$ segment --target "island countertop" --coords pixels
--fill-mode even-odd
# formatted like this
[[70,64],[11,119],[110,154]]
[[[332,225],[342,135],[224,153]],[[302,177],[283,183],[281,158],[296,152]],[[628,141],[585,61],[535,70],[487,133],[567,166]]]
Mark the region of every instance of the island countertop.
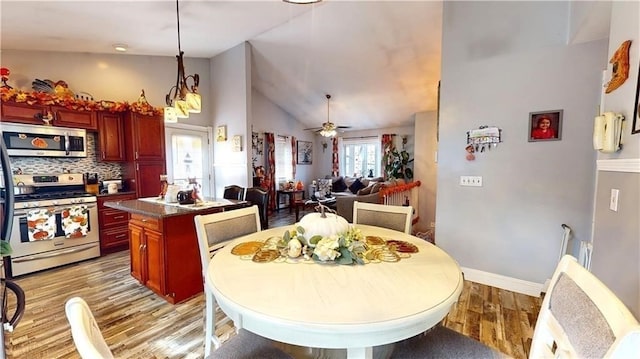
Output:
[[186,205],[181,205],[177,203],[168,203],[156,197],[150,197],[146,198],[141,198],[133,200],[117,201],[106,201],[103,206],[120,210],[131,213],[135,213],[152,217],[162,218],[166,217],[177,216],[188,214],[197,214],[197,212],[210,211],[214,209],[227,210],[247,206],[250,202],[239,200],[217,199],[210,199],[206,198],[201,204],[197,205],[192,204]]

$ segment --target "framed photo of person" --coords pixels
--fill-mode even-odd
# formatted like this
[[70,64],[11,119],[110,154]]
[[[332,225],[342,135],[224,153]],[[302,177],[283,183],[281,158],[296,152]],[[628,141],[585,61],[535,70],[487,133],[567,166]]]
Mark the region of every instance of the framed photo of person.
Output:
[[309,141],[297,141],[297,164],[308,165],[312,165],[312,147],[313,143]]
[[563,110],[552,110],[548,111],[531,112],[529,116],[528,142],[549,141],[554,141],[561,140],[562,130],[562,124]]

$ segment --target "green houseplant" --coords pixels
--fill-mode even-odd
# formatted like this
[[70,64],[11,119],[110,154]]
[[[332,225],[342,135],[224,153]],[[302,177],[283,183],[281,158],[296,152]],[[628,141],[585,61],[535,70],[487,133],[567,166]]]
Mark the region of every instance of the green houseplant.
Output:
[[392,148],[384,153],[383,160],[385,173],[388,179],[405,179],[409,180],[413,179],[413,171],[410,165],[414,160],[406,150],[399,151],[395,148]]

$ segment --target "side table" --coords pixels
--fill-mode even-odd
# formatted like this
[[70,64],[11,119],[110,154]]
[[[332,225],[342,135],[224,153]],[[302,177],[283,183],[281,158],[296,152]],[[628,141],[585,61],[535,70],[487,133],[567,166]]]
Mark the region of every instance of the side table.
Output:
[[305,197],[305,191],[303,190],[277,190],[276,203],[276,211],[280,211],[280,198],[283,194],[284,195],[288,196],[289,204],[289,213],[293,213],[292,212],[296,198],[296,194],[300,193],[302,194],[302,198],[304,201]]

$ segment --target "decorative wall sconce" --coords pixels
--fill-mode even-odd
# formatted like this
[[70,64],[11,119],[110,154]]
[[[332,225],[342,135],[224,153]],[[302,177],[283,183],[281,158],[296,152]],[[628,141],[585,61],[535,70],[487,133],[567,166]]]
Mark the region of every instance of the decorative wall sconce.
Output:
[[324,153],[328,146],[328,143],[325,141],[322,142],[322,147],[323,153]]

